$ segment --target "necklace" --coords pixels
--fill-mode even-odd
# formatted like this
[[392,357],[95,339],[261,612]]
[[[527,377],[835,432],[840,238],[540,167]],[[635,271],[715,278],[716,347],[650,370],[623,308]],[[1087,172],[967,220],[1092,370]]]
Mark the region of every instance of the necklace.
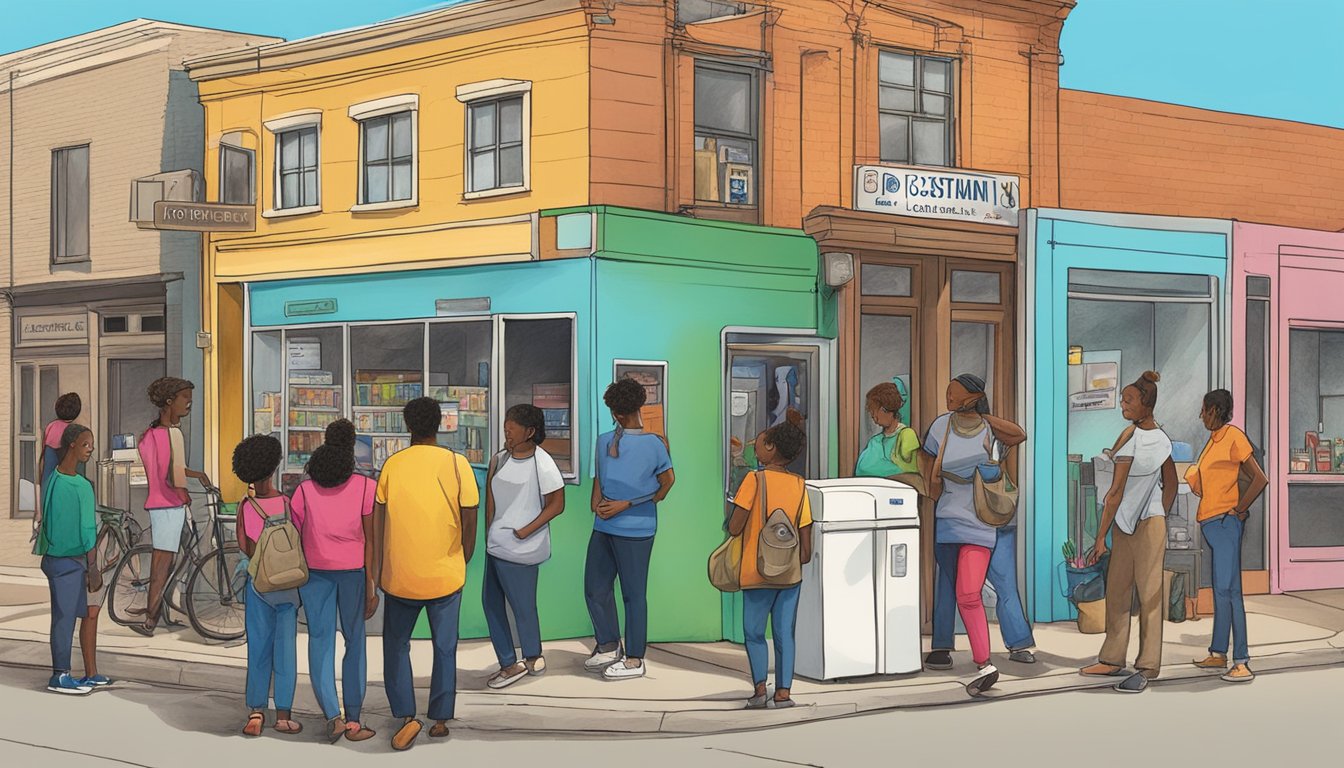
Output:
[[969,426],[964,426],[958,422],[957,414],[953,413],[950,418],[953,430],[956,434],[962,437],[973,437],[977,435],[982,431],[984,424],[983,419],[976,415],[974,424]]

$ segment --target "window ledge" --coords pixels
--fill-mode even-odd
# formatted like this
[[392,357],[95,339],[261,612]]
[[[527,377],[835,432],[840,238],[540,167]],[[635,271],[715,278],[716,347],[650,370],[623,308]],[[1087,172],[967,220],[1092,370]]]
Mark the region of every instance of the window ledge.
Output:
[[522,185],[467,192],[463,192],[463,199],[467,201],[530,193],[530,187],[526,185]]
[[278,209],[268,209],[263,211],[261,215],[266,219],[273,219],[304,215],[323,212],[320,205]]
[[414,208],[418,207],[418,199],[413,198],[406,200],[399,200],[374,203],[365,203],[352,206],[349,210],[352,213],[357,213],[374,212]]

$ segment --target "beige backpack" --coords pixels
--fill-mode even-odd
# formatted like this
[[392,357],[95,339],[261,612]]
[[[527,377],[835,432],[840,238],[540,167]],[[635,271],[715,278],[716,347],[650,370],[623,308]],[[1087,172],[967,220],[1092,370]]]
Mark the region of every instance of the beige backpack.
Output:
[[249,563],[248,572],[252,579],[254,589],[259,593],[268,593],[301,587],[308,581],[309,573],[302,547],[300,535],[291,518],[288,500],[282,496],[284,503],[284,514],[270,517],[256,500],[250,497],[246,499],[263,519],[264,525]]

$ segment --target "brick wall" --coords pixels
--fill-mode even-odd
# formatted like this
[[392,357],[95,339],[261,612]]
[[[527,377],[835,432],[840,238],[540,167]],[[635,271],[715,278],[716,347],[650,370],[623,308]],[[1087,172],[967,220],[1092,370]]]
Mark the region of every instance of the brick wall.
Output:
[[1060,130],[1061,208],[1221,218],[1332,231],[1344,230],[1344,130],[1073,90],[1060,91]]

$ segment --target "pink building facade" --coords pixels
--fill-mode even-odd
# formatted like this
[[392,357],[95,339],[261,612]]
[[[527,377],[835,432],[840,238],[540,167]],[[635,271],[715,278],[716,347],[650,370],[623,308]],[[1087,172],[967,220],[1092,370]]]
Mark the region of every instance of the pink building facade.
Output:
[[1230,292],[1231,326],[1231,387],[1237,404],[1233,422],[1244,426],[1270,479],[1270,486],[1257,506],[1263,530],[1248,530],[1243,552],[1243,566],[1248,588],[1266,576],[1270,592],[1344,587],[1344,234],[1237,222],[1234,226]]

